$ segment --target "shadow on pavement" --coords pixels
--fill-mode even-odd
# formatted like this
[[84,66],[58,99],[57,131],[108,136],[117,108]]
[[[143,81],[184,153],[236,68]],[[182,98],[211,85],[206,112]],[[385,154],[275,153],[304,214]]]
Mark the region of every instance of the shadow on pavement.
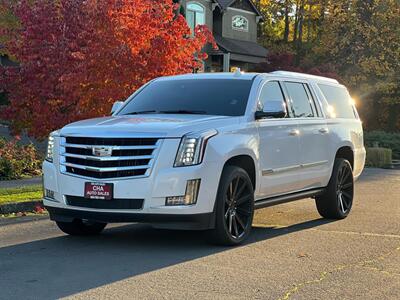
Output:
[[[77,237],[63,236],[0,248],[0,299],[48,299],[61,298],[138,275],[229,250],[236,248],[209,245],[205,241],[204,233],[185,231],[178,231],[156,230],[146,225],[132,224],[106,229],[102,235],[93,237]],[[282,228],[268,228],[254,227],[253,232],[246,244],[250,244],[329,223],[331,220],[317,219]]]

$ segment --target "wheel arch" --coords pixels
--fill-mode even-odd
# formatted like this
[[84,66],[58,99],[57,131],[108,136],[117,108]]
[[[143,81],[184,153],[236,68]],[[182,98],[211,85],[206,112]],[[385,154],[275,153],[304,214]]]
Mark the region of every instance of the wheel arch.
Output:
[[231,157],[225,161],[223,168],[224,170],[226,166],[236,166],[241,168],[245,170],[249,176],[253,186],[254,190],[256,190],[257,185],[256,185],[258,181],[257,180],[256,165],[253,157],[247,154],[239,154],[241,155],[236,155]]
[[337,149],[335,156],[335,160],[337,158],[342,158],[348,160],[350,163],[353,170],[354,168],[354,152],[353,148],[349,145],[344,145]]

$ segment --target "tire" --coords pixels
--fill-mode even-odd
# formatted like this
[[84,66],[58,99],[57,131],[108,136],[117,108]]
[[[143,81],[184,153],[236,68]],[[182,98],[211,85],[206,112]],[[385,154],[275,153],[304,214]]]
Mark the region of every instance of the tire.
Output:
[[234,166],[226,166],[223,171],[218,189],[216,201],[215,219],[215,228],[211,232],[210,236],[212,242],[221,245],[237,245],[243,242],[249,235],[251,230],[254,212],[254,188],[247,172],[241,168]]
[[330,219],[343,219],[347,217],[351,210],[353,202],[354,192],[354,181],[351,164],[348,160],[341,158],[335,158],[333,171],[328,185],[324,193],[320,196],[316,196],[316,204],[318,212],[322,217]]
[[67,234],[72,235],[79,235],[83,236],[94,235],[101,233],[107,224],[106,223],[90,222],[83,221],[79,219],[76,219],[72,222],[56,222],[56,223],[60,230]]

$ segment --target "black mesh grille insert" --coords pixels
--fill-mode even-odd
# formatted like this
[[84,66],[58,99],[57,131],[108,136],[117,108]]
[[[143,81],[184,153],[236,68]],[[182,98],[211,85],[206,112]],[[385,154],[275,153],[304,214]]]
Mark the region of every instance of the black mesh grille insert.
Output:
[[144,199],[113,199],[109,200],[89,199],[83,197],[75,196],[65,196],[66,198],[67,205],[73,206],[90,208],[109,209],[142,209],[144,201]]
[[123,177],[140,176],[145,174],[146,173],[146,169],[126,170],[122,171],[102,172],[91,171],[77,168],[69,167],[70,166],[66,167],[66,171],[69,173],[87,177],[89,177],[101,179],[114,178]]
[[127,160],[105,161],[100,161],[88,160],[79,158],[71,157],[66,157],[66,162],[78,165],[97,167],[103,167],[101,168],[110,167],[116,167],[137,166],[145,166],[149,164],[150,159],[143,159]]

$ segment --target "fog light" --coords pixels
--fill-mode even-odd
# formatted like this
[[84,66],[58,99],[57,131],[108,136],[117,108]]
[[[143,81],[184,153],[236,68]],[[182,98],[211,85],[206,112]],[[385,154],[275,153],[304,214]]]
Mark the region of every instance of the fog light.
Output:
[[197,201],[198,193],[200,185],[200,179],[196,179],[192,180],[188,180],[187,182],[185,194],[184,196],[175,196],[167,197],[166,200],[166,206],[185,205],[191,205],[196,203]]
[[166,205],[168,206],[181,205],[185,205],[185,196],[171,196],[166,198]]
[[54,195],[54,191],[47,189],[45,189],[45,198],[54,199],[55,199]]

